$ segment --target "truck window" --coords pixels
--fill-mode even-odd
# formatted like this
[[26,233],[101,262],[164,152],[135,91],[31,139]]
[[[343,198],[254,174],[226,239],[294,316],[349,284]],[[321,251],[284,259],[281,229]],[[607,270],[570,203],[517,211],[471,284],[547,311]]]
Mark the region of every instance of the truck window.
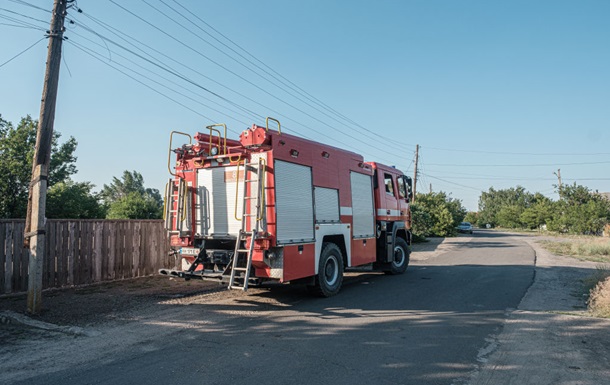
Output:
[[387,195],[388,194],[394,196],[394,189],[392,179],[392,175],[390,174],[384,173],[384,182]]
[[407,187],[406,187],[404,178],[401,177],[397,179],[398,188],[399,196],[402,199],[406,199],[407,195]]

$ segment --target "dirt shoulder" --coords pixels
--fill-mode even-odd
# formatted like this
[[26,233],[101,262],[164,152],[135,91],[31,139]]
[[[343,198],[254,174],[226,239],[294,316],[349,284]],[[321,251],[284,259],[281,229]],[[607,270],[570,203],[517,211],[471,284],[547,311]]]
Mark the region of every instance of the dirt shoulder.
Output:
[[610,320],[589,317],[586,309],[582,281],[594,273],[597,265],[595,262],[585,262],[569,257],[553,255],[538,245],[536,236],[528,237],[519,236],[519,240],[524,240],[536,251],[536,269],[534,281],[517,309],[509,312],[507,321],[501,333],[491,339],[487,349],[491,354],[482,354],[480,358],[481,368],[473,374],[470,385],[494,384],[516,384],[557,385],[565,384],[598,385],[606,382],[610,375]]
[[[140,278],[110,282],[81,287],[43,291],[43,308],[41,314],[36,316],[29,316],[26,312],[26,295],[22,294],[0,297],[0,317],[2,317],[4,326],[0,328],[0,339],[7,337],[3,330],[7,328],[9,324],[19,323],[27,317],[40,322],[61,326],[89,327],[102,323],[128,317],[130,313],[136,313],[145,307],[149,307],[164,300],[193,296],[223,290],[225,287],[213,282],[191,281],[169,278],[165,276],[152,276]],[[14,317],[9,314],[18,314],[24,317]],[[8,318],[18,318],[13,322]]]

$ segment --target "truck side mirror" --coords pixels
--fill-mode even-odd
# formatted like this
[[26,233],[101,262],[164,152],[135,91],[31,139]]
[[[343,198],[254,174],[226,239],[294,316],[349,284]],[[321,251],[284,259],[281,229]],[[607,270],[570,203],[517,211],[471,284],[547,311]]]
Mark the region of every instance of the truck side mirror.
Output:
[[411,201],[413,197],[412,184],[412,180],[411,178],[407,176],[403,176],[405,183],[408,187],[408,197],[409,201]]

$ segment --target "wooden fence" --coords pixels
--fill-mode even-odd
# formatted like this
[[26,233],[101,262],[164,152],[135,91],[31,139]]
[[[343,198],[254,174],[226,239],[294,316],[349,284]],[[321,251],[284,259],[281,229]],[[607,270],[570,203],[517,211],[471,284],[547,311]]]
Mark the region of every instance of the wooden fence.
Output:
[[[46,226],[46,240],[43,274],[43,288],[53,288],[144,276],[156,273],[157,269],[172,267],[175,259],[168,256],[169,242],[161,220],[48,220]],[[25,224],[23,220],[0,220],[0,294],[27,291],[28,277],[29,251],[23,248],[23,233]]]

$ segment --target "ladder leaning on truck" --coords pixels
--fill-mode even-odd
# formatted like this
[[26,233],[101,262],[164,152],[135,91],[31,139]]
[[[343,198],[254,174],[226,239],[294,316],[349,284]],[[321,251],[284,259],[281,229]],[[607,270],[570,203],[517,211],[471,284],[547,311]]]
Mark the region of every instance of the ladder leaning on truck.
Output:
[[[169,233],[171,246],[180,261],[180,269],[160,269],[161,274],[188,279],[204,279],[225,282],[230,289],[247,290],[249,285],[271,280],[305,284],[313,293],[328,297],[338,293],[342,285],[344,269],[368,265],[374,270],[392,274],[403,274],[409,265],[411,237],[411,217],[409,203],[411,196],[411,179],[395,168],[375,162],[365,162],[362,155],[281,132],[280,122],[272,118],[267,118],[265,127],[254,125],[241,133],[238,140],[228,139],[226,124],[206,126],[208,132],[194,135],[171,132],[168,168],[173,177],[166,186],[164,212],[165,227]],[[188,138],[189,143],[176,148],[171,147],[176,134]],[[171,152],[176,153],[175,164],[171,164]],[[269,130],[270,121],[276,130]]]

